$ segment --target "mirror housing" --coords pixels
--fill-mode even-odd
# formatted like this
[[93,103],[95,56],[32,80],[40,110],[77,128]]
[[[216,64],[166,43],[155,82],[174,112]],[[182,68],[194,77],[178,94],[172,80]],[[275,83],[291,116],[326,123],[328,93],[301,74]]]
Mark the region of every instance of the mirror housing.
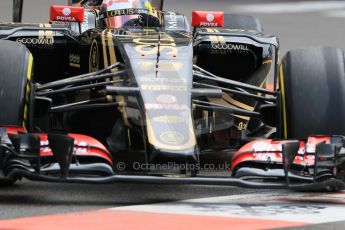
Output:
[[224,25],[224,12],[206,11],[193,11],[192,14],[192,26],[195,27],[223,27]]
[[50,20],[53,21],[71,22],[75,22],[80,23],[84,22],[84,7],[63,6],[54,5],[52,5],[50,9]]

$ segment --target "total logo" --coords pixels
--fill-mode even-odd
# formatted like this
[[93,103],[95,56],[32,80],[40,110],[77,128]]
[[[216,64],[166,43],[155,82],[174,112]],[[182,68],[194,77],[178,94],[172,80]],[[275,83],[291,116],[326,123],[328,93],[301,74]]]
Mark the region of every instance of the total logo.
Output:
[[73,22],[77,20],[75,19],[77,18],[69,16],[73,13],[72,12],[70,8],[64,8],[62,11],[63,16],[58,16],[55,18],[59,21],[69,21]]

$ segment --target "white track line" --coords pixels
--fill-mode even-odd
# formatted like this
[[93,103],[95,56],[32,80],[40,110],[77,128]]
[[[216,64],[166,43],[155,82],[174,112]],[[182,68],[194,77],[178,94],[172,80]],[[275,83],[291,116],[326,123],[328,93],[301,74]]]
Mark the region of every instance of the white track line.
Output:
[[273,14],[290,13],[303,13],[322,12],[332,10],[338,10],[345,7],[345,1],[302,1],[300,2],[286,2],[280,3],[260,4],[238,5],[231,7],[232,11],[236,12],[251,13]]
[[323,14],[328,17],[341,18],[345,18],[345,9],[341,10],[336,10],[325,12]]
[[[315,223],[322,223],[338,221],[345,221],[345,193],[335,194],[308,194],[294,193],[283,195],[280,193],[259,193],[257,194],[251,194],[198,199],[145,205],[139,205],[113,208],[110,210],[119,211],[129,211],[155,213],[210,216],[225,217],[250,218],[268,220],[276,220],[302,222]],[[291,198],[291,202],[286,200]],[[331,203],[337,202],[338,204]]]

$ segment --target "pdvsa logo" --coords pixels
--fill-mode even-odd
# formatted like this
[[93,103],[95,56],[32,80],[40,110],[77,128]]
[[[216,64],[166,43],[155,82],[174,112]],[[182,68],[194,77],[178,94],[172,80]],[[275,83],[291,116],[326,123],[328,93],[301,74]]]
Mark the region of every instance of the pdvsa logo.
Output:
[[212,27],[217,27],[220,25],[216,22],[214,22],[215,18],[214,14],[210,13],[206,15],[206,18],[207,22],[205,21],[206,22],[201,22],[200,24],[201,26]]
[[209,22],[213,22],[215,18],[215,16],[214,15],[210,13],[211,14],[207,14],[206,17],[207,21]]
[[70,16],[72,12],[70,8],[64,8],[62,11],[63,16],[57,16],[57,20],[60,21],[71,21],[73,22],[77,20],[75,19],[77,18],[73,17]]
[[66,16],[70,16],[71,12],[72,11],[68,8],[64,8],[62,11],[63,15]]

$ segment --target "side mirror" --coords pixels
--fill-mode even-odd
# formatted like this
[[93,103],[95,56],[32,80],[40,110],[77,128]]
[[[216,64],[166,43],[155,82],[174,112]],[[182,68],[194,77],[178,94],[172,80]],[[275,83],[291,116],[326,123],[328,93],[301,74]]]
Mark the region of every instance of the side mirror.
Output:
[[63,6],[54,5],[52,5],[50,9],[50,20],[53,21],[71,22],[75,22],[80,23],[84,22],[84,7]]
[[223,27],[224,25],[224,12],[204,11],[193,11],[192,14],[192,26],[195,27]]

